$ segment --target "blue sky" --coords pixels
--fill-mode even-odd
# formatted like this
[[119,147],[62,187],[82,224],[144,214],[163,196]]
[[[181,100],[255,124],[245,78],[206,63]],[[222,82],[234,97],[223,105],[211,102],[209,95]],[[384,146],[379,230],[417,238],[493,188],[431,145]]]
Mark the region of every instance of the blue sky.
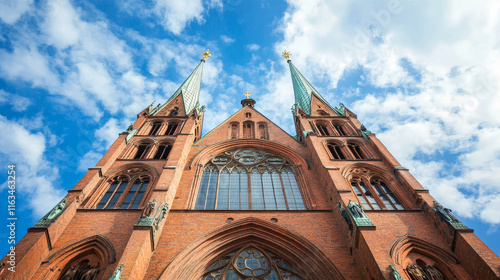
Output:
[[[500,183],[496,175],[500,173],[500,91],[500,4],[496,1],[322,1],[318,0],[260,1],[187,0],[119,1],[8,1],[0,0],[0,164],[4,182],[9,162],[17,165],[18,240],[25,235],[27,229],[56,204],[98,160],[120,133],[136,118],[136,114],[154,101],[163,102],[169,98],[199,62],[200,54],[209,48],[213,54],[205,64],[200,104],[207,106],[204,123],[204,134],[239,109],[244,92],[249,91],[257,102],[256,108],[291,134],[294,134],[290,108],[293,104],[293,89],[286,61],[279,56],[284,49],[290,50],[295,65],[332,105],[342,102],[357,114],[360,121],[378,136],[399,161],[446,207],[450,209],[499,255]],[[6,253],[8,232],[1,231],[0,247]],[[6,200],[0,198],[1,216],[6,221]],[[7,197],[6,182],[2,183],[2,194]]]

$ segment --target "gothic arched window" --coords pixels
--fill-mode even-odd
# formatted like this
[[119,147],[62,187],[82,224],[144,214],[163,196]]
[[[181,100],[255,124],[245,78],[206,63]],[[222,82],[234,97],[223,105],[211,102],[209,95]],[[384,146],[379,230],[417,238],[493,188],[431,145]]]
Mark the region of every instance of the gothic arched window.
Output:
[[242,149],[237,151],[226,152],[213,158],[210,162],[205,165],[201,178],[195,205],[195,209],[204,210],[306,210],[301,194],[293,167],[284,159],[276,155],[262,151],[251,149]]
[[333,158],[338,160],[341,159],[345,159],[345,157],[342,151],[341,150],[341,146],[337,144],[333,143],[327,143],[327,147],[330,153]]
[[151,145],[149,144],[140,144],[137,146],[137,150],[136,153],[134,157],[134,159],[145,159],[150,149]]
[[168,123],[167,128],[165,134],[166,135],[174,135],[178,127],[178,124],[176,123]]
[[316,123],[316,126],[321,136],[330,136],[331,134],[326,123]]
[[308,279],[303,274],[290,265],[280,257],[269,252],[256,247],[247,247],[238,251],[229,253],[212,264],[204,273],[200,280],[232,279],[237,280],[243,279],[266,280],[299,280]]
[[342,125],[338,124],[333,124],[333,126],[337,132],[340,136],[344,136],[347,135],[347,134]]
[[149,135],[156,135],[160,128],[162,124],[161,122],[155,122],[152,124],[151,131],[150,129]]
[[386,207],[390,210],[403,210],[404,208],[400,203],[398,199],[382,180],[376,179],[372,179],[371,181],[371,185],[380,199]]
[[160,144],[157,149],[155,154],[153,158],[156,159],[167,159],[172,147],[171,145],[167,144]]
[[355,159],[363,159],[367,158],[365,155],[365,154],[361,149],[359,145],[354,143],[348,143],[348,147]]
[[149,176],[140,176],[136,178],[131,181],[129,181],[128,177],[122,176],[116,178],[112,180],[106,192],[97,205],[96,209],[114,209],[118,208],[123,209],[136,209],[140,204],[143,198],[149,184],[150,180]]
[[404,210],[404,208],[401,204],[398,199],[389,188],[385,183],[385,182],[379,179],[371,179],[370,183],[364,178],[352,178],[351,181],[351,186],[363,208],[367,210],[380,210],[384,209],[391,210]]

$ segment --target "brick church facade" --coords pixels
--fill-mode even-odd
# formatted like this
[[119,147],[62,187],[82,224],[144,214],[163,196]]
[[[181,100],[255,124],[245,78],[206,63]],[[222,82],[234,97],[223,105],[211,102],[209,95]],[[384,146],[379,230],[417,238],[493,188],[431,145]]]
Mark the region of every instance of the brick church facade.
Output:
[[295,67],[287,56],[292,78],[295,100],[291,115],[298,136],[291,136],[259,112],[254,100],[248,98],[241,101],[242,108],[225,121],[202,137],[203,111],[198,102],[203,68],[207,52],[199,65],[167,102],[158,106],[149,106],[137,115],[135,123],[122,133],[96,165],[90,168],[86,174],[58,205],[32,227],[16,247],[16,272],[12,273],[4,267],[0,273],[1,279],[115,279],[209,280],[222,279],[295,280],[380,279],[500,279],[500,258],[447,209],[440,205],[390,153],[374,134],[367,130],[347,107],[332,107]]

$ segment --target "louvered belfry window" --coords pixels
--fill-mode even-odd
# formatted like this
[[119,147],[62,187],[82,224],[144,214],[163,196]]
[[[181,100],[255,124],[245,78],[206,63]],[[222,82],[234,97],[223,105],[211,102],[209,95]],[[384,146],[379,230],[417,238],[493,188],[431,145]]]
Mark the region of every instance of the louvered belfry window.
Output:
[[195,209],[200,210],[305,210],[305,208],[294,169],[286,160],[279,156],[263,151],[252,149],[240,149],[218,155],[205,165],[201,178],[195,205]]

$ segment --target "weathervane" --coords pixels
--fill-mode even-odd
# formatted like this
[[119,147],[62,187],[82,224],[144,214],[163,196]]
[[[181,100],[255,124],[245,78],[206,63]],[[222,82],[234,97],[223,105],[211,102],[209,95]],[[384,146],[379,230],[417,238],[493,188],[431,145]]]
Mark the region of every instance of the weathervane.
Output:
[[243,94],[247,97],[248,100],[251,95],[248,91]]
[[282,57],[287,58],[285,59],[290,60],[291,53],[289,53],[289,52],[285,50],[282,55]]
[[209,57],[211,56],[209,49],[207,49],[202,55],[203,58],[202,59],[204,60]]

